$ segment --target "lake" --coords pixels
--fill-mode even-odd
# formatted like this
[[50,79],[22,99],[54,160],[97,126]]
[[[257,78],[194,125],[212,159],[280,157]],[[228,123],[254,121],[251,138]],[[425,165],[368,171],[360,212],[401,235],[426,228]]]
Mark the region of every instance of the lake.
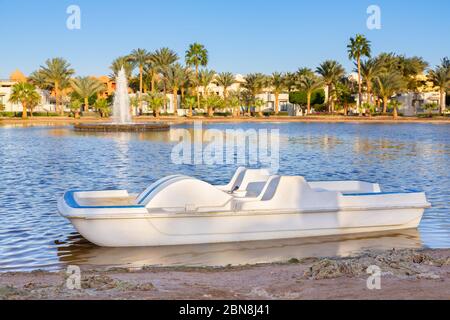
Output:
[[[289,175],[303,175],[309,180],[361,180],[380,183],[384,191],[424,190],[433,207],[427,210],[418,230],[410,230],[385,234],[372,234],[335,238],[297,239],[251,243],[190,246],[165,248],[100,248],[87,242],[75,231],[70,223],[58,215],[56,202],[66,189],[125,189],[138,193],[158,178],[176,173],[190,175],[215,184],[226,184],[236,168],[236,164],[205,165],[174,164],[170,154],[177,143],[170,140],[171,132],[139,133],[75,133],[70,126],[54,125],[23,126],[19,125],[0,125],[0,271],[47,269],[56,270],[67,264],[94,265],[220,265],[270,262],[315,255],[347,255],[370,249],[382,249],[411,247],[450,248],[450,124],[290,123],[204,123],[202,128],[223,131],[230,129],[279,129],[279,173]],[[173,130],[181,128],[193,130],[190,124],[172,126]]]

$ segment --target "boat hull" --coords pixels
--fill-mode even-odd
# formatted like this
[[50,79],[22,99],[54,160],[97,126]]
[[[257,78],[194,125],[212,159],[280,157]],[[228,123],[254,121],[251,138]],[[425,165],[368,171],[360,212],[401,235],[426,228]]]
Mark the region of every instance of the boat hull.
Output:
[[358,210],[321,212],[259,213],[220,213],[200,215],[189,215],[185,214],[175,215],[151,215],[140,217],[68,217],[71,222],[80,234],[95,245],[110,247],[159,246],[250,241],[352,234],[417,228],[424,212],[424,208],[392,208],[394,209]]

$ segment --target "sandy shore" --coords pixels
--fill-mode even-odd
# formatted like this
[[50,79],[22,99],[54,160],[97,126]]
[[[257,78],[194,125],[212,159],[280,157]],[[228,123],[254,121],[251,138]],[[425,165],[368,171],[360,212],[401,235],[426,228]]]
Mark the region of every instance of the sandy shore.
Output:
[[[400,117],[396,119],[390,116],[362,117],[353,116],[349,117],[339,116],[315,116],[299,117],[275,116],[259,118],[251,117],[241,117],[237,118],[227,117],[216,117],[212,118],[204,117],[194,117],[190,118],[182,117],[162,117],[156,118],[143,116],[132,119],[136,122],[152,122],[156,121],[172,123],[187,123],[195,121],[201,121],[210,123],[243,122],[320,122],[324,123],[329,122],[333,123],[344,122],[373,123],[422,123],[445,124],[450,124],[450,117],[421,118],[413,117]],[[104,119],[92,117],[77,119],[66,117],[36,117],[25,120],[18,118],[0,118],[0,124],[13,124],[34,125],[57,124],[94,123],[111,121],[108,119]]]
[[[251,266],[212,268],[189,268],[185,267],[171,268],[146,267],[139,270],[132,270],[124,268],[103,269],[81,268],[81,289],[69,290],[66,285],[67,276],[65,271],[53,273],[41,271],[26,273],[17,272],[0,274],[0,299],[429,299],[450,299],[450,249],[440,250],[416,250],[406,249],[380,252],[370,252],[349,258],[310,258],[295,260],[280,264],[270,264]],[[367,289],[367,267],[377,265],[381,270],[381,288],[372,290]]]

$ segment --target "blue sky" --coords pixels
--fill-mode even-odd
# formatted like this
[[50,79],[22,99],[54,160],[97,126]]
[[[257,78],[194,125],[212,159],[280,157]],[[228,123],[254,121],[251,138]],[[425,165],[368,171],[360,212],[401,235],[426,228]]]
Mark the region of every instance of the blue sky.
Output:
[[[38,68],[48,57],[65,57],[76,70],[78,75],[100,75],[109,73],[109,65],[115,57],[129,53],[132,49],[140,47],[152,50],[165,46],[172,47],[182,58],[188,45],[193,42],[203,43],[211,53],[209,67],[217,71],[229,71],[237,73],[284,71],[294,71],[299,67],[307,66],[314,68],[322,61],[329,58],[338,59],[350,72],[353,64],[347,59],[346,47],[349,37],[359,33],[365,34],[372,42],[373,52],[393,51],[401,54],[422,56],[433,65],[437,64],[443,56],[450,56],[450,0],[413,1],[409,0],[317,0],[313,1],[293,0],[229,0],[223,1],[193,0],[149,1],[131,0],[124,1],[110,0],[27,0],[0,0],[0,78],[7,78],[12,71],[18,68],[27,74]],[[366,26],[367,15],[366,10],[371,3],[381,7],[382,30],[368,30]],[[81,30],[67,30],[66,25],[66,8],[74,3],[81,8]]]

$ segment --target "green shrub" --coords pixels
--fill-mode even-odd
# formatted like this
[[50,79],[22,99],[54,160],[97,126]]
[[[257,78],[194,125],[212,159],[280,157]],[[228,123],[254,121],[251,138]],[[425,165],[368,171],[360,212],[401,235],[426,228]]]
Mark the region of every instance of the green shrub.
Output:
[[12,112],[2,111],[4,112],[0,112],[0,117],[8,117],[13,118],[11,117],[16,117],[19,116],[15,113],[17,112]]
[[[308,105],[307,104],[307,93],[304,91],[298,91],[294,92],[289,93],[289,102],[293,104],[304,106]],[[319,104],[323,104],[325,101],[325,93],[323,89],[318,89],[313,92],[311,96],[311,105]]]
[[55,117],[59,116],[59,114],[54,112],[33,112],[33,116],[40,117]]

